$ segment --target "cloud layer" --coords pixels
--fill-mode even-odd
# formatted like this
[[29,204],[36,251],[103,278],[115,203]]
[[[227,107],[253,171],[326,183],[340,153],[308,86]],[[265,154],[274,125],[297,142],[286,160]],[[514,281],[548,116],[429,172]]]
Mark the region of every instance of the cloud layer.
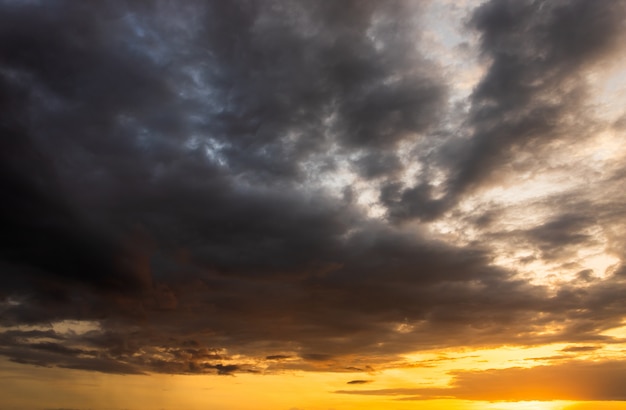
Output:
[[[205,373],[268,372],[292,369],[341,371],[381,367],[404,352],[444,346],[616,341],[604,332],[620,326],[626,314],[625,229],[622,190],[625,181],[624,114],[620,107],[601,106],[603,79],[619,67],[626,12],[623,3],[612,1],[489,1],[463,15],[460,41],[450,47],[430,41],[428,2],[346,1],[336,2],[184,2],[176,6],[164,3],[2,2],[0,16],[0,184],[2,188],[0,250],[0,353],[17,362],[116,373]],[[470,60],[461,70],[483,70],[466,95],[443,54]],[[462,393],[492,375],[458,375],[456,393]],[[616,397],[613,390],[588,399]]]

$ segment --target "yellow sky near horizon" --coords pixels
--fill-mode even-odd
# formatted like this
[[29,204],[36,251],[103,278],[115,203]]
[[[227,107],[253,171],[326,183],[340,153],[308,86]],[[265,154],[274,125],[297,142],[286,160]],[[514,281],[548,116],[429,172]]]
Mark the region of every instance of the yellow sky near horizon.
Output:
[[[199,375],[167,375],[163,374],[121,375],[52,367],[40,367],[21,364],[2,359],[0,366],[0,402],[2,410],[46,410],[50,409],[95,410],[203,410],[209,408],[213,410],[229,409],[244,410],[345,410],[370,409],[409,410],[413,409],[430,410],[626,410],[626,402],[559,400],[471,400],[454,397],[454,391],[447,397],[436,397],[437,390],[452,387],[455,375],[471,372],[486,373],[499,370],[545,368],[559,365],[570,350],[575,363],[592,363],[597,361],[618,360],[626,349],[626,344],[602,345],[571,345],[560,343],[533,347],[509,346],[475,349],[446,349],[427,351],[404,355],[400,361],[388,364],[388,368],[362,372],[285,371],[273,374]],[[435,389],[435,396],[421,398],[413,391],[422,389],[428,396],[428,389]]]

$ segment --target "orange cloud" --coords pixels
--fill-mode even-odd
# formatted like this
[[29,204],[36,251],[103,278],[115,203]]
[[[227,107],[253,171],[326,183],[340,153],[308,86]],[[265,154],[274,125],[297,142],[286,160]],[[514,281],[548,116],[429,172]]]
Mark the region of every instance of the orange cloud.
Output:
[[337,391],[339,393],[398,396],[400,400],[428,400],[438,398],[449,398],[484,401],[540,401],[563,400],[588,401],[626,401],[626,362],[620,361],[588,362],[573,361],[553,366],[539,366],[531,368],[514,368],[480,371],[461,371],[453,373],[454,378],[450,388],[409,388],[351,391]]

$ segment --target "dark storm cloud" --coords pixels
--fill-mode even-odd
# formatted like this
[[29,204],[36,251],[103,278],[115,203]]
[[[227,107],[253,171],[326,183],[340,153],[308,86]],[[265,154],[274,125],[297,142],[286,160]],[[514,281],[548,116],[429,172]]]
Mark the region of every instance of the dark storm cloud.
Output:
[[[183,2],[175,7],[164,3],[112,2],[2,3],[0,17],[0,128],[0,183],[5,195],[0,205],[0,323],[7,328],[25,324],[42,327],[64,320],[98,322],[100,329],[69,335],[34,329],[29,335],[12,329],[0,334],[0,353],[18,362],[115,373],[217,373],[256,372],[258,365],[233,359],[238,353],[272,365],[272,369],[368,369],[409,350],[455,345],[572,340],[593,343],[625,313],[620,297],[626,285],[616,276],[583,290],[564,286],[554,297],[544,288],[513,279],[514,272],[495,266],[487,243],[459,247],[429,237],[426,230],[367,217],[354,201],[330,191],[344,168],[376,183],[391,218],[436,217],[471,187],[483,183],[513,150],[556,138],[567,111],[579,107],[580,90],[566,82],[591,60],[610,50],[621,14],[612,2],[569,3],[540,7],[535,3],[494,2],[482,6],[472,19],[491,67],[471,97],[470,135],[461,142],[444,138],[440,122],[446,116],[448,89],[437,65],[420,52],[420,2],[347,0],[339,2]],[[564,243],[586,242],[585,227],[593,221],[572,212],[519,235],[549,253]],[[407,190],[399,177],[418,142],[428,147],[416,159],[425,158],[423,181]],[[437,200],[427,174],[446,169],[445,195]],[[570,43],[570,25],[585,26],[582,51],[577,55]],[[544,337],[540,331],[566,317],[564,332]],[[501,19],[509,13],[519,16],[503,29]],[[559,95],[553,107],[541,98]]]
[[[203,327],[219,334],[215,344],[237,344],[263,340],[298,338],[327,328],[320,314],[308,312],[296,299],[313,297],[305,279],[345,271],[340,277],[317,285],[323,294],[348,291],[348,284],[365,264],[358,252],[372,250],[380,267],[395,255],[408,254],[411,241],[381,231],[360,233],[354,240],[348,235],[364,218],[354,209],[316,189],[301,189],[304,173],[311,172],[299,163],[324,152],[334,143],[341,150],[360,149],[364,159],[359,164],[367,175],[382,175],[393,170],[386,161],[374,163],[371,149],[386,149],[431,127],[444,103],[445,88],[427,61],[412,49],[417,33],[411,10],[401,2],[344,2],[337,7],[329,3],[273,3],[263,6],[242,2],[189,2],[176,11],[156,4],[128,2],[92,5],[60,2],[46,5],[4,2],[0,33],[2,56],[2,184],[8,200],[2,202],[3,312],[4,325],[47,323],[65,319],[106,320],[109,332],[82,340],[104,350],[115,363],[138,351],[151,337],[134,334],[135,343],[121,334],[134,320],[151,320],[159,312],[210,309],[211,317],[165,315],[156,322],[190,321],[181,325],[190,336]],[[58,355],[82,354],[78,348],[42,342],[22,346],[45,361],[72,368],[100,368],[94,361],[61,362]],[[237,366],[203,363],[223,375],[238,370]],[[267,321],[283,308],[284,324],[267,329]],[[426,267],[435,268],[441,263],[420,251]],[[399,260],[397,277],[408,275],[409,263]],[[193,295],[189,283],[200,283],[201,295]],[[167,337],[167,325],[159,328],[157,338]],[[406,241],[405,251],[388,248]],[[419,281],[429,281],[430,273],[424,270]],[[379,267],[367,273],[375,282]],[[250,313],[261,322],[247,324]],[[449,269],[442,276],[456,275]]]
[[[568,138],[563,133],[574,127],[583,126],[580,122],[572,124],[567,122],[571,115],[584,116],[585,81],[581,75],[585,69],[616,49],[623,38],[624,5],[618,2],[606,1],[537,2],[495,1],[481,6],[473,16],[472,23],[481,35],[482,52],[493,61],[489,70],[472,95],[471,124],[476,130],[469,156],[461,162],[452,186],[455,192],[483,182],[513,149],[536,149],[556,138]],[[579,132],[569,138],[585,138]]]
[[371,149],[384,149],[407,137],[426,130],[433,125],[444,103],[445,88],[424,58],[411,50],[418,33],[409,17],[417,6],[401,2],[344,1],[340,3],[273,2],[264,6],[241,3],[211,3],[206,14],[207,20],[200,31],[198,47],[208,47],[212,52],[213,59],[207,63],[217,64],[217,68],[202,73],[202,80],[211,85],[211,92],[222,105],[218,111],[205,120],[214,138],[228,141],[222,152],[232,171],[254,179],[296,178],[304,171],[297,163],[337,143],[348,149],[358,149],[369,153]]
[[235,371],[239,370],[239,366],[235,365],[226,365],[218,364],[214,366],[209,366],[216,369],[218,375],[232,375]]
[[[624,310],[621,296],[626,288],[618,283],[583,291],[574,288],[562,291],[552,299],[540,294],[533,295],[532,288],[504,287],[468,290],[466,284],[436,285],[406,289],[406,284],[401,285],[402,291],[392,286],[376,290],[361,286],[319,288],[313,293],[307,289],[294,288],[291,297],[268,294],[268,288],[254,288],[266,299],[261,303],[252,298],[246,303],[242,303],[248,294],[231,296],[227,293],[219,298],[207,291],[200,292],[206,297],[231,299],[234,305],[208,303],[209,315],[204,311],[193,312],[193,300],[182,306],[178,314],[165,316],[147,310],[151,330],[128,333],[126,325],[110,320],[105,326],[109,333],[92,332],[76,339],[65,341],[68,346],[77,345],[90,346],[84,350],[97,350],[111,361],[125,363],[147,371],[173,373],[210,373],[232,363],[232,359],[217,350],[189,347],[184,335],[195,335],[200,346],[229,347],[240,353],[253,356],[285,348],[297,340],[300,347],[313,352],[301,355],[305,362],[293,358],[289,361],[277,360],[268,371],[295,369],[342,371],[348,366],[363,368],[363,359],[354,359],[355,351],[379,366],[407,350],[464,344],[469,340],[477,344],[505,343],[584,342],[612,342],[611,337],[597,335],[619,324]],[[60,355],[26,346],[29,350],[39,352],[35,358],[41,363],[64,365]],[[401,324],[402,320],[416,328],[405,333],[394,333],[393,322]],[[563,330],[546,336],[535,334],[552,325],[562,326]],[[10,357],[27,357],[29,352],[22,350],[16,352],[5,352]],[[235,371],[255,370],[254,365],[240,365]],[[394,312],[403,305],[402,319]],[[210,329],[212,333],[203,335],[198,329]],[[539,320],[534,318],[540,311],[543,317]],[[176,339],[170,329],[176,329]],[[153,355],[161,359],[150,359]]]
[[62,189],[55,179],[54,172],[48,159],[28,143],[28,136],[8,130],[3,134],[0,150],[2,157],[1,182],[7,197],[2,204],[2,223],[5,228],[1,236],[3,264],[14,264],[24,277],[3,277],[4,280],[20,282],[43,271],[47,275],[56,275],[59,280],[65,279],[79,281],[85,280],[85,270],[90,272],[88,281],[100,286],[124,288],[135,286],[131,272],[124,272],[123,266],[116,266],[116,258],[122,257],[121,250],[108,232],[99,231],[80,215],[62,198],[54,191]]
[[312,361],[327,361],[332,359],[334,357],[331,355],[327,354],[313,353],[309,353],[311,354],[306,354],[301,357],[305,360]]
[[132,364],[120,361],[110,357],[96,357],[96,352],[84,352],[79,349],[71,349],[58,346],[54,347],[46,346],[45,350],[39,346],[26,345],[18,347],[0,347],[0,353],[16,363],[29,364],[44,367],[54,367],[95,371],[104,373],[121,374],[144,374],[144,370]]
[[479,187],[496,183],[513,172],[511,164],[521,151],[537,153],[555,146],[555,141],[571,143],[591,135],[594,123],[587,100],[590,90],[584,76],[589,69],[617,52],[624,39],[624,22],[626,10],[623,3],[609,0],[593,2],[582,0],[549,2],[537,1],[496,0],[487,2],[479,7],[470,19],[469,24],[480,36],[480,51],[490,66],[470,97],[471,109],[463,128],[470,131],[466,138],[454,139],[443,147],[433,161],[445,170],[448,176],[444,184],[445,194],[442,198],[434,198],[431,181],[425,180],[392,196],[382,195],[381,199],[389,207],[391,216],[399,219],[412,218],[433,219],[452,207],[467,193]]
[[577,352],[575,353],[582,352],[588,352],[596,350],[600,348],[597,346],[569,346],[561,350],[564,352]]
[[266,356],[266,360],[281,360],[288,359],[292,356],[286,355],[268,355],[270,356]]

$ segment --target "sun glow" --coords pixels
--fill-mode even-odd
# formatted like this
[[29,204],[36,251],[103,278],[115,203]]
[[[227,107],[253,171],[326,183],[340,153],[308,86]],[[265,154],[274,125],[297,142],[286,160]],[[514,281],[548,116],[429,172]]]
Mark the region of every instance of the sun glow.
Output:
[[482,409],[495,410],[562,410],[574,402],[568,401],[552,401],[548,402],[542,401],[519,401],[521,402],[499,403],[491,403],[481,406]]

